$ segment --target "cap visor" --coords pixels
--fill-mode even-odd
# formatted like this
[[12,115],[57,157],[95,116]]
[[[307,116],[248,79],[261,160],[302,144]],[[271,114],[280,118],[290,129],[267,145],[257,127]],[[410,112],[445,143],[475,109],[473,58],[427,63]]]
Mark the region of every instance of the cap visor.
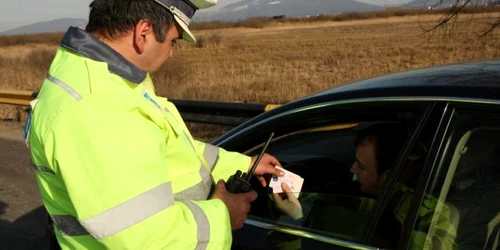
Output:
[[196,41],[195,37],[194,36],[189,29],[187,24],[182,21],[181,19],[174,15],[174,18],[177,23],[183,30],[183,34],[182,36],[183,40],[184,40],[190,43],[195,43]]

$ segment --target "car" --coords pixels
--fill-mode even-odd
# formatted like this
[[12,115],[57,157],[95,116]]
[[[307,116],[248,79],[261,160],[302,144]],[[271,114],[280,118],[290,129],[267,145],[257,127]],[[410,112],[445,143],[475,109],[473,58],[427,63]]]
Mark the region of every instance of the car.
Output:
[[[266,151],[276,157],[284,168],[305,178],[299,198],[302,203],[306,198],[310,207],[304,207],[304,219],[298,224],[276,208],[271,195],[271,187],[262,187],[256,180],[252,180],[252,186],[259,194],[242,229],[234,231],[232,249],[414,249],[423,247],[415,244],[415,232],[419,232],[426,245],[436,240],[435,235],[447,235],[459,249],[497,249],[500,223],[500,60],[492,60],[430,67],[363,80],[331,89],[285,104],[252,118],[221,136],[211,143],[229,150],[252,155],[259,154],[272,131],[274,136]],[[404,125],[408,132],[388,178],[378,197],[367,197],[351,190],[357,189],[350,169],[355,159],[354,139],[359,130],[373,125],[387,123]],[[390,228],[385,216],[397,200],[392,194],[396,184],[405,182],[411,193],[400,228]],[[440,228],[438,222],[443,211],[447,211],[450,228]],[[374,205],[360,211],[360,204],[367,199]],[[429,214],[427,223],[423,224],[418,214]],[[410,157],[416,156],[414,164],[408,164]],[[438,202],[429,203],[431,198]]]
[[[305,198],[320,194],[319,198],[307,201],[313,206],[321,209],[311,209],[300,224],[295,223],[277,210],[273,204],[270,187],[262,188],[256,182],[251,185],[260,195],[253,203],[249,216],[243,228],[234,232],[233,249],[413,249],[418,248],[412,235],[420,231],[427,245],[435,239],[432,235],[449,234],[455,246],[461,249],[497,249],[500,221],[500,60],[491,60],[438,66],[398,73],[364,80],[328,90],[289,103],[259,115],[224,134],[212,143],[228,150],[254,155],[259,153],[272,131],[276,135],[266,150],[280,161],[285,168],[305,178],[300,195]],[[373,198],[374,206],[368,211],[358,210],[360,200],[367,198],[352,195],[347,191],[353,187],[351,166],[355,159],[354,139],[358,130],[379,123],[402,123],[408,130],[408,135],[390,172],[390,176],[380,195]],[[390,237],[380,237],[387,229],[387,220],[383,216],[397,199],[391,195],[396,183],[406,182],[411,190],[411,200],[399,230],[392,230]],[[447,218],[454,229],[438,228],[438,216],[446,210],[449,214]],[[427,225],[423,229],[420,216],[426,208],[429,215]],[[409,155],[416,152],[419,157],[417,164],[408,164]],[[312,217],[321,220],[329,226],[318,226],[307,220]],[[430,196],[437,202],[429,205]]]

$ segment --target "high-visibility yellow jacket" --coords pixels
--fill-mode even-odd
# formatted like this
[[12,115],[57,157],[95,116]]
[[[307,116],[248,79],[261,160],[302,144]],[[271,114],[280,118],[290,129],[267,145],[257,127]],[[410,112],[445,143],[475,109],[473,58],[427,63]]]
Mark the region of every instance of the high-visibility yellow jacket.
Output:
[[32,103],[33,109],[28,123],[27,140],[36,172],[37,181],[43,202],[54,221],[57,239],[63,249],[229,249],[232,241],[231,228],[228,210],[224,203],[217,199],[207,199],[213,180],[226,179],[238,170],[246,172],[250,164],[250,157],[197,141],[193,139],[174,105],[166,99],[156,96],[150,76],[145,72],[137,68],[115,51],[88,33],[78,28],[70,28],[64,37],[37,98]]

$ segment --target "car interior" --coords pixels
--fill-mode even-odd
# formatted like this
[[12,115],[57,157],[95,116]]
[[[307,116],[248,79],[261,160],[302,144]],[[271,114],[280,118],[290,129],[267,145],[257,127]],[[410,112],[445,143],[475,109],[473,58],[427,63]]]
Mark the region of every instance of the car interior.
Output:
[[[304,221],[299,225],[290,224],[276,208],[269,195],[260,195],[252,205],[251,217],[267,220],[271,223],[283,223],[289,226],[345,239],[359,241],[367,224],[377,197],[366,196],[361,192],[357,183],[353,181],[353,174],[349,171],[355,159],[355,148],[354,141],[358,131],[378,123],[393,123],[398,121],[364,121],[366,122],[345,123],[314,128],[296,132],[275,138],[268,148],[268,152],[278,158],[284,168],[304,178],[304,182],[299,199],[303,203],[312,204],[310,209],[304,208]],[[256,183],[254,187],[259,194],[271,194],[272,188],[263,188]],[[317,223],[317,217],[314,221],[312,214],[326,214],[331,215],[322,219],[322,223]],[[367,200],[371,202],[365,211],[359,211],[360,204]],[[260,150],[260,145],[248,151],[255,153]],[[338,223],[342,220],[346,223]],[[326,229],[324,225],[329,225]]]
[[452,218],[457,229],[457,236],[456,241],[460,249],[494,249],[493,244],[496,240],[489,240],[496,237],[498,247],[499,222],[494,220],[500,212],[500,170],[499,166],[500,162],[500,130],[493,128],[477,128],[467,132],[463,135],[455,152],[448,176],[452,177],[446,186],[450,187],[446,195],[446,202],[452,209],[455,214]]

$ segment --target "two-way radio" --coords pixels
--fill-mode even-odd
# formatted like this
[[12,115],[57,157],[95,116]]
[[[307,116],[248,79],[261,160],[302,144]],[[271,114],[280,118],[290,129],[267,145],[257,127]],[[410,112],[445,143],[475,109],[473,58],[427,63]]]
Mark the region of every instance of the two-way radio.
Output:
[[260,161],[266,150],[274,135],[274,132],[272,132],[269,137],[262,150],[253,164],[251,168],[247,173],[243,173],[239,170],[233,175],[229,178],[226,184],[226,188],[228,192],[235,194],[240,193],[246,193],[252,191],[250,181]]

